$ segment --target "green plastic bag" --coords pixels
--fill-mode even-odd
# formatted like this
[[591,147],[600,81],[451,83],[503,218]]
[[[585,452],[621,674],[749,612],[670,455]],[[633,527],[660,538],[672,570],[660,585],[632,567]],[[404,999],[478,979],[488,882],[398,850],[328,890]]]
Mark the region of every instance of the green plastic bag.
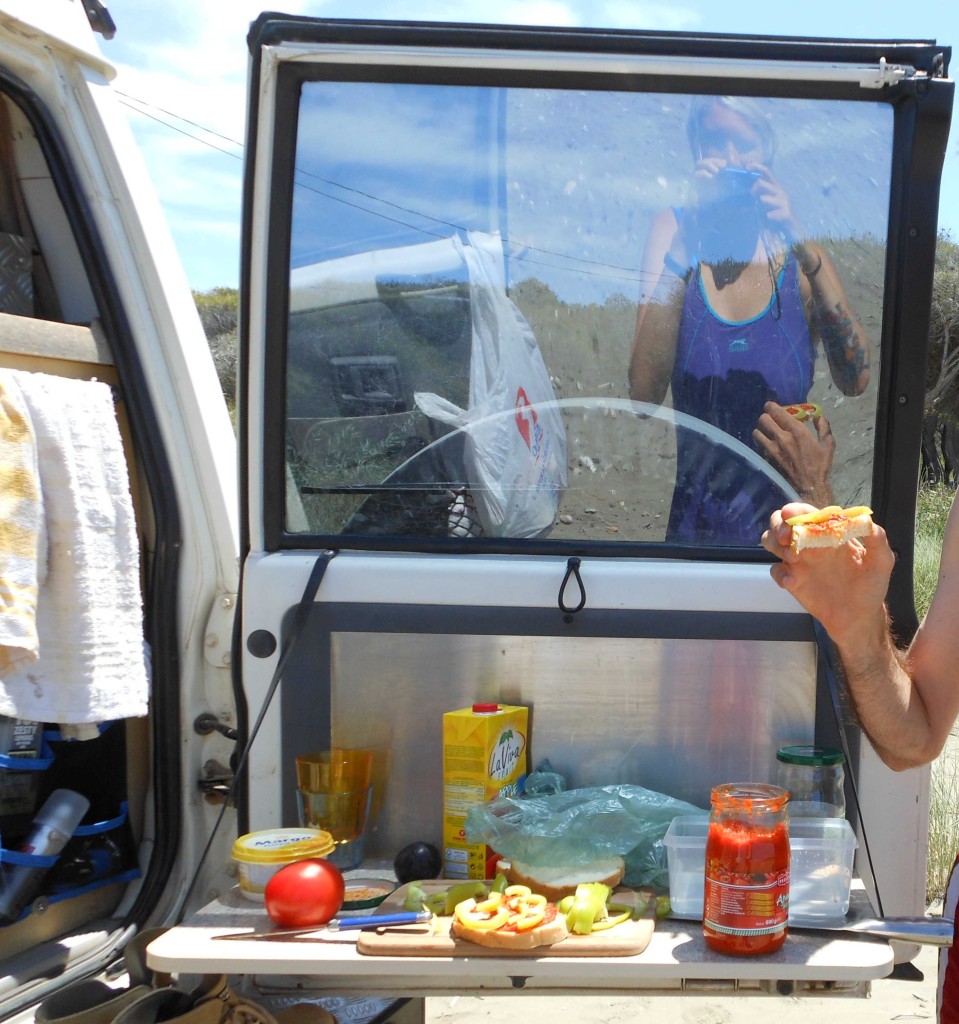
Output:
[[636,887],[650,886],[660,891],[668,891],[668,869],[663,838],[674,816],[702,812],[703,808],[636,785],[620,784],[601,787],[583,788],[515,798],[503,796],[469,810],[465,826],[468,843],[485,843],[503,857],[536,867],[565,867],[574,869],[614,855],[622,856],[626,864],[625,884]]

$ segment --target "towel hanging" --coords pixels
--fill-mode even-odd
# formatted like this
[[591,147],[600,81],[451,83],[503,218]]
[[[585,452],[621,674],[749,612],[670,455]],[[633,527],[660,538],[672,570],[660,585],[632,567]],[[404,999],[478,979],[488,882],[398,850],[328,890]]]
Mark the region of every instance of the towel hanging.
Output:
[[0,383],[20,390],[35,436],[42,513],[37,568],[39,587],[36,616],[38,644],[37,660],[15,671],[0,673],[0,715],[78,725],[146,714],[149,682],[144,640],[139,550],[127,467],[110,387],[100,382],[11,370],[0,376]]

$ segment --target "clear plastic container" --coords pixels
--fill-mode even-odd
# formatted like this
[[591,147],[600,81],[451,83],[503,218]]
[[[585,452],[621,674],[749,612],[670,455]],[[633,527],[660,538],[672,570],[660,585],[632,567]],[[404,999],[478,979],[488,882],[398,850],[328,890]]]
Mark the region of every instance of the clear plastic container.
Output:
[[793,745],[780,748],[777,753],[778,770],[777,783],[790,793],[789,812],[791,820],[801,817],[845,817],[844,774],[844,754],[836,748],[807,745]]
[[[848,910],[857,840],[847,820],[833,818],[800,818],[789,822],[789,840],[791,853],[789,923],[811,925],[821,924],[834,925],[842,923]],[[674,917],[699,920],[703,915],[705,851],[709,822],[708,814],[678,815],[671,823],[664,839],[668,860],[671,912]]]

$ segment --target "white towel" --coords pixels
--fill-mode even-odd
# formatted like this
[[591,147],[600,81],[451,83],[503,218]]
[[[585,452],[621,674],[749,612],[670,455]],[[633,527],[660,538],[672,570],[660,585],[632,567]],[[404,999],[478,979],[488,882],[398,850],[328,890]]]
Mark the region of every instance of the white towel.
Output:
[[7,371],[24,398],[36,438],[45,540],[41,538],[37,618],[38,658],[31,666],[0,677],[0,714],[51,723],[83,724],[144,715],[147,710],[149,680],[144,640],[139,555],[128,473],[110,388],[106,384],[35,373]]
[[0,676],[34,662],[39,654],[36,621],[38,585],[38,551],[41,535],[41,507],[36,444],[28,409],[18,387],[9,378],[0,380]]

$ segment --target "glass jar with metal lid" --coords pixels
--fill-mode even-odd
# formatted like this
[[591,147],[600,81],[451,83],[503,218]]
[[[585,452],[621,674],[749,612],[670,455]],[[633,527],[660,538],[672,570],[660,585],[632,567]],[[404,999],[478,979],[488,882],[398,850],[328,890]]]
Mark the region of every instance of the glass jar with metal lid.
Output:
[[845,817],[844,776],[844,754],[836,748],[808,745],[791,745],[780,748],[777,753],[778,769],[777,783],[790,793],[789,812],[791,817]]

